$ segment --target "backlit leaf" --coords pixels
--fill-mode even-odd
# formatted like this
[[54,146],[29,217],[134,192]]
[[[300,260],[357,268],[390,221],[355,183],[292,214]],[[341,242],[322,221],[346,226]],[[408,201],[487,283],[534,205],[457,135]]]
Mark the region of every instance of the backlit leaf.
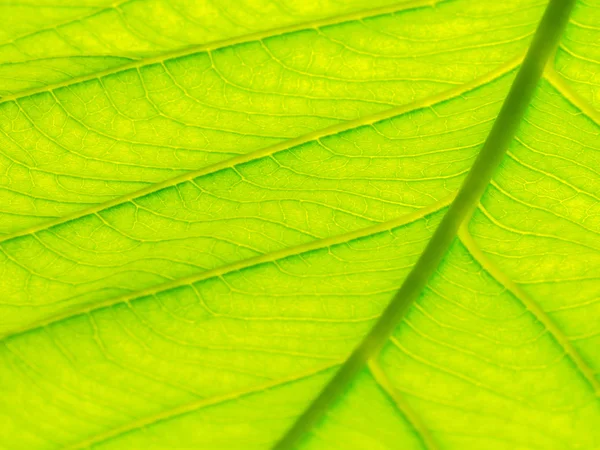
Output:
[[0,4],[0,229],[0,449],[94,448],[369,449],[594,450],[600,443],[600,2],[567,0],[445,1],[182,0],[60,1]]

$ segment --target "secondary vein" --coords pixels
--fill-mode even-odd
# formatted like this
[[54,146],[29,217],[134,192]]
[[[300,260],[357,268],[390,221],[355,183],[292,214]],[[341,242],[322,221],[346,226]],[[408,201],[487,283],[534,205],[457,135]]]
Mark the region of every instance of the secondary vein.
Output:
[[71,318],[132,301],[139,298],[155,295],[162,292],[213,278],[222,276],[226,274],[293,256],[345,243],[358,239],[384,232],[412,223],[436,213],[449,205],[454,196],[447,196],[428,206],[394,219],[347,233],[313,241],[303,244],[245,259],[213,269],[171,281],[102,301],[80,305],[73,309],[67,310],[19,328],[11,329],[0,335],[0,342]]
[[404,399],[400,393],[396,390],[380,365],[375,360],[369,360],[368,365],[369,369],[374,379],[380,387],[393,402],[412,427],[426,450],[441,450],[430,431],[417,414]]
[[467,229],[463,226],[458,233],[460,241],[471,255],[481,266],[488,274],[513,294],[513,295],[548,331],[553,338],[573,363],[580,374],[591,387],[596,397],[600,397],[600,382],[597,380],[593,370],[587,363],[570,341],[563,331],[559,328],[549,315],[541,308],[537,302],[495,264],[489,259],[475,241]]
[[273,450],[293,450],[305,436],[319,421],[335,400],[343,394],[355,377],[365,366],[368,360],[379,351],[403,317],[413,301],[417,299],[444,257],[457,235],[458,229],[474,210],[502,159],[519,126],[530,103],[545,66],[556,47],[566,25],[575,0],[550,0],[520,69],[486,141],[456,197],[419,259],[386,309],[369,333],[356,348],[331,380],[285,434],[274,446]]
[[34,88],[18,92],[12,95],[5,96],[0,98],[0,104],[40,93],[47,92],[63,87],[103,77],[120,72],[162,62],[168,60],[186,56],[201,52],[211,51],[248,42],[261,41],[268,38],[304,30],[339,24],[356,20],[360,20],[372,17],[425,7],[430,7],[446,0],[409,0],[386,6],[351,13],[308,22],[304,22],[283,27],[275,28],[248,34],[232,38],[184,47],[137,60],[112,68],[75,77],[68,80],[41,87]]
[[600,126],[600,112],[592,107],[589,103],[566,82],[563,76],[558,73],[553,67],[547,67],[543,77],[568,101],[590,119]]
[[259,393],[277,389],[283,386],[307,379],[325,373],[340,364],[336,362],[331,362],[324,365],[316,367],[306,372],[290,376],[282,379],[270,381],[259,385],[250,387],[222,395],[218,395],[189,402],[175,407],[171,409],[154,414],[126,424],[120,427],[109,430],[96,435],[90,436],[82,441],[74,443],[63,448],[63,450],[70,450],[90,448],[95,445],[112,440],[120,436],[145,427],[191,413],[201,409],[233,401]]
[[450,100],[506,75],[518,66],[522,59],[522,54],[482,76],[467,83],[408,104],[392,108],[376,113],[314,131],[310,133],[242,155],[222,161],[212,165],[152,184],[139,190],[54,219],[42,222],[33,226],[4,235],[0,237],[0,244],[13,239],[31,234],[90,215],[98,213],[111,208],[188,181],[196,178],[214,173],[278,153],[303,144],[339,134],[362,126],[366,126]]

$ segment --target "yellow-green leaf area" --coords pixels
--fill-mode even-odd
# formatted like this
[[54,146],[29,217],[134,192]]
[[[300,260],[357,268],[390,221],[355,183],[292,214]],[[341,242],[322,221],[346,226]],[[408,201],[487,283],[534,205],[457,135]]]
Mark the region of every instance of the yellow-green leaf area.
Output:
[[225,449],[592,450],[600,447],[600,124],[597,38],[600,7],[591,0],[429,1],[345,1],[245,0],[241,2],[158,0],[68,2],[57,0],[0,4],[4,23],[0,41],[0,449]]

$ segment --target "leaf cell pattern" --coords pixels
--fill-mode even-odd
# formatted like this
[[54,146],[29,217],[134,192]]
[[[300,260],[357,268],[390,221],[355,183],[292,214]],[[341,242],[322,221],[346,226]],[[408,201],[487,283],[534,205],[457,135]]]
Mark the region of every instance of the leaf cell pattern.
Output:
[[[417,261],[455,197],[489,133],[530,45],[547,1],[301,1],[243,0],[234,9],[225,2],[162,0],[44,2],[0,4],[0,14],[10,18],[0,37],[0,449],[271,448],[311,403],[374,324]],[[481,199],[419,297],[386,342],[298,446],[304,449],[600,449],[600,99],[600,3],[579,0],[507,153]]]

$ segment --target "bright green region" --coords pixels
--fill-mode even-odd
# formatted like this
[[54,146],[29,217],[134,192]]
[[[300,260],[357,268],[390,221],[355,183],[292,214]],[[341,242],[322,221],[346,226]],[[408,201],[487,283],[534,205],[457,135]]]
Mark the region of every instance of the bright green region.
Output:
[[111,1],[101,0],[68,2],[53,1],[21,2],[6,2],[0,5],[0,16],[6,19],[0,32],[0,96],[13,94],[26,89],[33,89],[134,62],[151,56],[180,51],[189,47],[272,29],[359,11],[367,5],[372,8],[394,4],[393,0],[371,0],[368,4],[362,0],[309,2],[256,0],[239,2],[235,9],[216,1],[203,0],[191,2],[180,0],[123,0]]
[[557,52],[556,68],[576,91],[596,110],[600,109],[600,44],[600,3],[596,0],[578,2],[574,11],[572,18]]
[[[554,16],[539,33],[521,73],[522,63],[547,4],[539,1],[245,0],[238,2],[161,0],[79,1],[56,0],[0,4],[0,281],[0,450],[176,448],[265,450],[273,448],[373,450],[592,450],[600,447],[600,93],[598,39],[600,5],[591,0],[578,0],[554,54],[560,12],[568,9],[568,0],[553,0]],[[375,325],[405,281],[414,288],[401,324],[387,312],[390,326],[378,334]],[[539,82],[527,84],[527,75],[549,62]],[[361,342],[367,351],[356,365],[350,355]],[[417,262],[426,249],[427,264]]]
[[[6,276],[5,299],[8,304],[0,306],[3,316],[2,331],[22,326],[84,303],[102,300],[255,257],[390,221],[447,199],[460,185],[489,129],[513,76],[504,75],[490,84],[426,108],[415,107],[407,112],[370,125],[350,126],[347,130],[261,156],[251,154],[241,163],[227,163],[192,179],[81,217],[47,229],[3,242],[4,255],[0,256]],[[446,146],[445,139],[451,139],[452,145]]]
[[[493,7],[499,11],[493,21],[483,16],[464,24],[463,14],[481,14],[481,6],[451,2],[437,6],[412,9],[401,4],[387,12],[367,10],[361,14],[330,19],[320,27],[311,22],[296,32],[265,32],[263,37],[251,36],[213,45],[213,50],[189,49],[184,56],[157,56],[101,76],[94,74],[56,86],[41,87],[36,96],[23,92],[0,103],[0,162],[5,169],[0,173],[0,234],[9,234],[123,196],[178,175],[203,168],[349,120],[366,120],[375,113],[410,104],[487,76],[490,71],[513,64],[527,47],[541,8],[526,8],[513,18],[521,3],[516,1]],[[438,36],[432,43],[429,33]]]

